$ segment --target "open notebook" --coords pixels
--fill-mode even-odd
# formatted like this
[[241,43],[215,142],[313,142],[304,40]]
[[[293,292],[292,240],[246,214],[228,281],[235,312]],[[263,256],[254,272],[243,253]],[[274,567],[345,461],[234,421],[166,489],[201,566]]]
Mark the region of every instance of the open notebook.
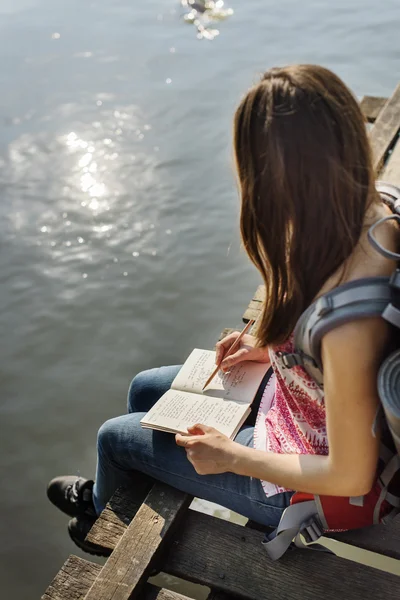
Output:
[[213,427],[227,436],[233,439],[250,412],[250,407],[262,380],[270,365],[252,362],[244,362],[232,368],[230,372],[226,374],[219,372],[203,392],[202,388],[215,366],[215,352],[206,350],[194,349],[182,367],[172,384],[171,389],[167,391],[141,420],[141,426],[173,433],[187,433],[187,428],[199,423]]

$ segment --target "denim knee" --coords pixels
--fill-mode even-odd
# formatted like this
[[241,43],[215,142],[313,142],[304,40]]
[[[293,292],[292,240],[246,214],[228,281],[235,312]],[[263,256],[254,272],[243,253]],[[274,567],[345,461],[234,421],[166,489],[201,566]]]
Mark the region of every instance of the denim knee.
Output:
[[151,379],[151,372],[154,370],[150,370],[142,371],[134,377],[130,384],[127,397],[127,405],[128,413],[134,412],[138,409],[137,404],[137,400],[145,389],[147,384],[149,383],[149,379]]
[[110,459],[114,454],[113,450],[116,446],[119,435],[118,428],[118,422],[119,418],[117,417],[108,420],[102,424],[98,431],[97,440],[97,447],[98,453],[103,455],[106,454]]
[[132,380],[128,393],[128,413],[143,412],[147,412],[171,386],[173,381],[180,370],[180,366],[176,365],[171,365],[147,370],[140,373]]

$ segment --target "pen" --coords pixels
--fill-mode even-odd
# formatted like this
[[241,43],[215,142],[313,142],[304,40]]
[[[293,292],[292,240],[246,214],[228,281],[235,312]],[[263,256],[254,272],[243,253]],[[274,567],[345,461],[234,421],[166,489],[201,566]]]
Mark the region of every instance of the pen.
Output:
[[[255,323],[255,319],[250,319],[243,329],[240,334],[232,344],[227,351],[226,356],[225,354],[224,359],[228,357],[235,350],[239,344],[242,338],[249,330]],[[207,387],[218,372],[220,368],[220,363],[219,363],[209,377],[203,387],[202,391]]]

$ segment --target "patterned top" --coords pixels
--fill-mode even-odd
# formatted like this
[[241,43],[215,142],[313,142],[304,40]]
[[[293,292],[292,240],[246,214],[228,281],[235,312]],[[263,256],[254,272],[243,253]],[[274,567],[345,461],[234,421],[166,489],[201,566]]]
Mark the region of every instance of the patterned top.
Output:
[[[273,373],[264,391],[257,418],[254,433],[254,447],[259,450],[278,453],[315,454],[328,455],[328,444],[326,428],[326,414],[323,391],[316,384],[303,367],[297,366],[290,369],[284,366],[280,352],[290,353],[294,352],[293,335],[288,341],[270,350],[270,356]],[[287,490],[274,484],[262,480],[262,485],[268,497]]]

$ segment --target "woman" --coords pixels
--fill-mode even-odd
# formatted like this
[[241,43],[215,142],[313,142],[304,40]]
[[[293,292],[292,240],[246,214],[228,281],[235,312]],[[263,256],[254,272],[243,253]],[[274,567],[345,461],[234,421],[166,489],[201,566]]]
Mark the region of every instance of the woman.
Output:
[[[391,274],[396,265],[373,250],[366,238],[367,228],[388,212],[376,192],[370,151],[364,121],[356,100],[340,79],[322,66],[300,65],[268,70],[257,85],[249,91],[237,109],[234,122],[234,146],[241,197],[241,234],[246,252],[261,273],[266,287],[266,303],[256,338],[246,335],[234,355],[223,358],[237,331],[217,345],[217,361],[225,371],[242,360],[270,362],[273,374],[257,393],[260,405],[255,426],[247,422],[233,441],[211,428],[195,423],[186,435],[177,436],[141,428],[140,419],[170,386],[180,367],[165,367],[140,373],[132,382],[128,396],[128,414],[106,422],[99,430],[96,482],[75,477],[60,477],[49,483],[48,496],[53,503],[70,516],[69,533],[78,546],[89,552],[102,551],[83,539],[117,486],[133,482],[135,469],[203,499],[219,503],[259,523],[276,526],[294,490],[324,495],[356,496],[368,493],[375,479],[379,441],[370,433],[377,406],[376,375],[389,337],[387,326],[380,318],[372,318],[346,324],[325,335],[322,344],[324,391],[320,390],[302,367],[286,370],[279,352],[294,350],[292,333],[300,315],[316,298],[343,283],[363,277]],[[379,228],[380,242],[394,251],[398,245],[398,229],[388,221]]]

